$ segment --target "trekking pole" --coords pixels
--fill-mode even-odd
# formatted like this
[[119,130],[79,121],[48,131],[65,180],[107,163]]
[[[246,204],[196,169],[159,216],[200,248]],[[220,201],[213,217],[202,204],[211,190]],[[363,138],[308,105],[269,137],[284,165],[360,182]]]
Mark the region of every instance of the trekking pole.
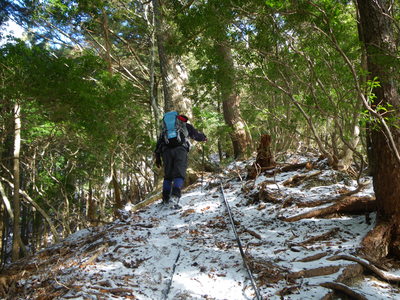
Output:
[[180,249],[173,265],[171,275],[169,281],[168,281],[166,289],[162,291],[163,296],[162,299],[163,300],[164,300],[168,299],[168,295],[170,291],[172,284],[173,278],[175,273],[176,267],[178,263],[180,257],[181,251]]
[[204,160],[205,162],[204,144],[202,146],[202,166],[203,168],[201,176],[201,193],[203,193],[203,185],[204,177],[205,165]]

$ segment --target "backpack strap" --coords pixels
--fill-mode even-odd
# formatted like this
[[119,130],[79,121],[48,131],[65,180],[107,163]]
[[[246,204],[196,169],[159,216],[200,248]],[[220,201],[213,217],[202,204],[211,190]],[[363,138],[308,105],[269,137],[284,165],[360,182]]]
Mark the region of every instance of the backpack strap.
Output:
[[[186,126],[186,123],[180,120],[178,116],[176,122],[177,138],[179,142],[183,142],[182,143],[182,144],[187,141],[188,135],[189,135],[188,130]],[[182,135],[184,140],[182,141]]]

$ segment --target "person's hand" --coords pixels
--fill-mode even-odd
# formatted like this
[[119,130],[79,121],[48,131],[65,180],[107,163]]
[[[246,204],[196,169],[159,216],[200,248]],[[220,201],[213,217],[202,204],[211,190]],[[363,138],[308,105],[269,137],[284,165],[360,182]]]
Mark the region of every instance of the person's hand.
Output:
[[161,168],[162,164],[161,158],[160,157],[156,157],[156,159],[155,163],[158,168]]

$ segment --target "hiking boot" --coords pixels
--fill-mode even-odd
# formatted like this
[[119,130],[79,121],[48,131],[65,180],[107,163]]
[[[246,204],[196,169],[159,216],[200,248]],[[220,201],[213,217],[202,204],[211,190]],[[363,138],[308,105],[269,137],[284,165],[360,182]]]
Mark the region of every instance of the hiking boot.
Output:
[[170,191],[163,190],[162,195],[162,204],[168,204],[170,201]]
[[179,210],[177,209],[182,209],[182,206],[179,204],[175,204],[174,203],[173,208]]
[[180,197],[179,197],[172,195],[170,201],[172,205],[173,208],[178,209],[182,208],[181,204],[180,206],[179,203]]

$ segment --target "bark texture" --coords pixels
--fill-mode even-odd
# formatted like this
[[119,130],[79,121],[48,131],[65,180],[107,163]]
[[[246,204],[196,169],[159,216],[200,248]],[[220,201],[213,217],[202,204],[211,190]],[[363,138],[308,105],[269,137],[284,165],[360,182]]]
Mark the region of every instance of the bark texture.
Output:
[[19,241],[21,237],[20,236],[21,231],[20,224],[20,195],[19,191],[20,185],[20,170],[19,166],[20,162],[20,155],[21,133],[21,124],[20,107],[17,102],[14,107],[14,126],[15,124],[14,133],[14,153],[13,160],[14,158],[13,167],[14,186],[13,193],[13,204],[14,212],[13,233],[12,256],[12,260],[15,261],[19,259],[20,245]]
[[[396,46],[392,28],[392,20],[390,17],[391,12],[389,11],[392,1],[386,0],[367,1],[359,0],[357,2],[359,10],[362,39],[365,45],[367,54],[367,65],[371,80],[377,77],[380,83],[379,87],[374,88],[373,92],[376,97],[372,105],[375,109],[379,104],[387,107],[389,103],[393,108],[393,112],[386,114],[385,117],[393,118],[394,121],[388,121],[392,136],[397,148],[400,144],[400,134],[399,130],[395,128],[394,123],[398,123],[400,102],[394,78],[395,71],[393,62],[395,58]],[[400,251],[396,238],[398,239],[400,235],[400,165],[389,142],[388,133],[381,130],[381,124],[372,124],[375,125],[371,130],[370,138],[371,148],[371,163],[373,167],[373,183],[378,205],[378,215],[380,220],[389,222],[392,228],[391,233],[391,244],[389,247],[389,252],[393,252],[400,257]],[[384,256],[386,245],[381,245],[382,249],[376,251]]]
[[162,82],[164,101],[164,110],[167,111],[175,110],[186,115],[190,118],[192,117],[192,105],[190,99],[184,96],[185,88],[188,78],[186,69],[180,58],[169,51],[168,46],[172,43],[171,26],[169,26],[165,20],[165,16],[163,13],[163,8],[166,8],[161,6],[159,0],[152,0],[155,19],[156,35]]
[[249,168],[248,175],[248,179],[255,179],[259,174],[272,167],[276,165],[275,164],[274,158],[272,154],[271,147],[271,142],[272,140],[270,135],[266,134],[265,134],[261,136],[259,145],[257,151],[257,155],[255,163]]
[[219,64],[219,71],[217,80],[218,80],[220,86],[223,105],[223,111],[225,122],[231,129],[231,137],[235,158],[245,158],[251,144],[251,138],[246,128],[246,124],[240,113],[240,98],[237,90],[234,63],[231,50],[226,41],[216,43],[216,48]]

